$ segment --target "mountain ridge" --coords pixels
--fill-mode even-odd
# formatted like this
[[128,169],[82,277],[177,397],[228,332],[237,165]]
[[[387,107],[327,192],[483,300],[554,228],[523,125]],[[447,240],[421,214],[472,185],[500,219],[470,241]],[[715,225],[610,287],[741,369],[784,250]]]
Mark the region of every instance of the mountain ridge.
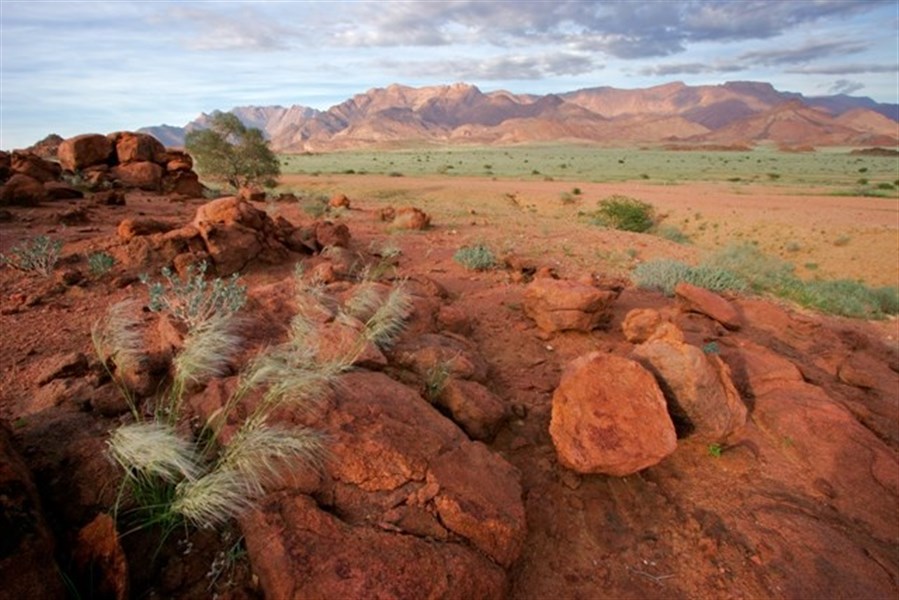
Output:
[[[899,105],[878,103],[868,98],[843,95],[806,97],[799,93],[778,91],[768,82],[734,81],[716,85],[690,86],[678,81],[645,88],[626,89],[603,86],[542,95],[516,94],[503,90],[483,92],[475,85],[460,83],[415,88],[399,84],[369,89],[325,110],[300,106],[241,106],[230,109],[244,124],[261,129],[277,152],[310,152],[404,144],[510,144],[562,140],[612,145],[682,142],[692,144],[754,144],[851,146],[899,144]],[[183,127],[165,125],[140,128],[170,146],[181,146],[188,131],[207,127],[214,112],[204,113]]]

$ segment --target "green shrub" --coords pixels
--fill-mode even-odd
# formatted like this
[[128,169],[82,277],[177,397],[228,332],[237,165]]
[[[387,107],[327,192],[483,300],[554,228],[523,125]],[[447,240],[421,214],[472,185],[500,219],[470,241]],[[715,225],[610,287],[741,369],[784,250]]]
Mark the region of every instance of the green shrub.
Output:
[[63,243],[58,240],[53,240],[45,235],[38,235],[29,242],[23,243],[12,248],[8,254],[0,254],[0,264],[7,265],[12,268],[26,272],[33,272],[46,277],[51,277],[55,265],[59,258]]
[[239,284],[239,277],[237,273],[228,279],[214,278],[211,282],[206,280],[205,275],[208,265],[204,261],[189,267],[183,279],[166,267],[161,270],[166,282],[151,282],[146,275],[141,275],[141,281],[148,285],[150,299],[147,307],[154,312],[166,311],[192,328],[218,315],[230,315],[242,308],[246,301],[246,286]]
[[593,214],[593,223],[614,229],[635,232],[645,232],[652,228],[654,221],[653,207],[649,204],[633,198],[621,195],[613,195],[600,201],[598,210]]
[[683,282],[714,291],[744,291],[747,286],[743,280],[731,272],[719,268],[702,265],[694,267],[682,262],[668,259],[658,259],[645,262],[637,266],[632,275],[635,283],[641,287],[658,290],[669,296],[673,295],[676,285]]
[[795,268],[792,264],[779,258],[766,255],[753,244],[745,243],[743,244],[732,244],[720,250],[703,261],[704,266],[728,272],[745,282],[754,290],[758,292],[775,289],[795,278],[794,272]]
[[805,307],[832,314],[856,318],[880,318],[884,315],[899,313],[899,287],[871,288],[857,281],[847,280],[814,281],[804,282],[797,279],[774,292]]
[[115,258],[106,252],[101,251],[92,253],[87,257],[89,269],[92,275],[99,277],[110,271],[115,266]]
[[492,269],[496,266],[496,259],[494,254],[488,247],[483,244],[477,244],[473,246],[463,246],[454,254],[453,259],[467,269],[480,271]]

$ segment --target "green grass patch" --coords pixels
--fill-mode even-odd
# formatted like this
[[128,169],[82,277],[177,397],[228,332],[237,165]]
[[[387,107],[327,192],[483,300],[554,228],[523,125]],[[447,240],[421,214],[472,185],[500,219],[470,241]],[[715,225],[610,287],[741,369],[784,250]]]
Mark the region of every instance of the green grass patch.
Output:
[[871,288],[858,281],[846,280],[824,280],[804,281],[795,276],[793,264],[775,257],[767,256],[751,244],[730,246],[709,257],[697,266],[691,266],[679,261],[662,259],[641,263],[631,274],[637,286],[660,291],[671,297],[678,283],[685,282],[714,291],[751,291],[771,294],[794,302],[805,307],[831,314],[855,318],[878,319],[888,315],[899,315],[899,287]]
[[471,246],[464,246],[458,249],[452,258],[464,267],[471,270],[482,271],[492,269],[497,265],[496,258],[492,251],[484,244],[478,244]]
[[648,231],[654,226],[654,211],[652,205],[628,196],[620,195],[612,195],[598,202],[598,209],[592,214],[592,223],[613,229],[640,233]]

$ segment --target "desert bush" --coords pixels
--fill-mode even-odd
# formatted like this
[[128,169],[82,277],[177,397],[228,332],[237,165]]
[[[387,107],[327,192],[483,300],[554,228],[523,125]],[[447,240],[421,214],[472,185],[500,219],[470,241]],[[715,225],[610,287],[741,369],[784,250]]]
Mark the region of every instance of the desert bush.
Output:
[[668,225],[664,226],[660,226],[655,233],[660,237],[679,244],[689,244],[690,240],[689,236],[675,226]]
[[614,229],[635,232],[647,232],[653,225],[653,207],[647,203],[624,195],[614,195],[599,201],[599,208],[593,213],[593,223]]
[[702,264],[707,267],[714,268],[729,272],[746,282],[752,289],[758,292],[774,290],[795,279],[794,266],[790,263],[779,258],[764,254],[759,248],[751,243],[729,245],[705,259]]
[[153,312],[165,311],[193,328],[216,315],[231,314],[242,308],[246,301],[246,287],[239,283],[239,277],[237,273],[228,279],[214,278],[211,282],[206,280],[207,263],[203,261],[196,265],[189,266],[183,279],[167,267],[162,269],[162,274],[166,282],[151,282],[147,275],[142,275],[140,280],[148,286],[150,297],[148,307]]
[[[173,361],[169,386],[144,409],[132,403],[133,422],[115,428],[107,443],[109,454],[125,474],[114,511],[138,529],[158,525],[164,537],[179,526],[213,527],[232,519],[253,506],[267,489],[281,480],[288,467],[318,468],[325,456],[323,435],[312,429],[270,423],[274,411],[284,406],[308,411],[321,403],[338,376],[350,368],[368,342],[387,345],[400,332],[409,309],[409,298],[402,285],[396,286],[382,300],[365,287],[341,308],[341,314],[368,315],[356,341],[336,356],[321,357],[319,346],[318,323],[309,309],[318,303],[318,297],[309,298],[309,286],[302,281],[302,269],[295,275],[297,312],[291,321],[287,340],[261,351],[242,371],[236,385],[222,407],[200,423],[190,427],[191,415],[184,401],[192,387],[204,385],[212,378],[221,376],[241,346],[234,312],[224,311],[191,325],[181,350]],[[125,362],[136,360],[139,344],[139,322],[129,315],[128,307],[116,305],[94,328],[95,348],[114,378],[120,377]],[[226,425],[231,429],[226,442],[221,434]],[[132,508],[120,514],[120,508],[127,505]]]
[[496,258],[492,251],[485,245],[480,243],[472,246],[464,246],[458,249],[454,255],[453,259],[467,269],[480,271],[492,269],[496,266]]
[[645,262],[637,266],[632,275],[636,284],[641,287],[658,290],[669,296],[673,295],[676,285],[683,282],[715,291],[744,291],[748,285],[736,275],[723,269],[704,265],[692,266],[682,262],[668,259],[659,259]]
[[776,290],[777,295],[786,298],[806,307],[832,314],[856,318],[881,318],[885,315],[894,315],[899,313],[899,288],[893,287],[871,288],[857,281],[847,280],[812,281],[804,282],[797,279]]
[[92,275],[99,277],[110,271],[115,265],[115,258],[106,252],[101,251],[92,253],[87,257],[88,265],[90,271]]
[[24,242],[12,248],[8,254],[0,254],[0,264],[26,272],[33,272],[45,277],[51,277],[53,269],[59,258],[63,243],[58,240],[53,240],[45,235],[38,235],[28,242]]

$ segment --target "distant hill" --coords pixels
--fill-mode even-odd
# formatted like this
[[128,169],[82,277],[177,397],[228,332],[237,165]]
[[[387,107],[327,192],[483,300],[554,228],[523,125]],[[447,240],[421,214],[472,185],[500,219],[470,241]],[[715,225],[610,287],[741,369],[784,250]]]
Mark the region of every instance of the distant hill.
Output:
[[[360,147],[426,143],[441,144],[515,144],[543,141],[577,141],[613,145],[683,142],[694,144],[749,144],[770,142],[782,145],[826,146],[899,145],[899,105],[877,103],[868,98],[843,95],[815,97],[780,91],[765,82],[731,82],[710,86],[692,86],[675,82],[643,89],[591,88],[549,95],[514,94],[504,91],[485,92],[465,83],[415,88],[396,84],[359,94],[324,111],[301,106],[245,106],[231,109],[246,125],[262,129],[274,149],[283,152],[323,151]],[[205,113],[181,128],[169,125],[142,128],[169,146],[181,146],[188,131],[208,126],[210,115]]]

